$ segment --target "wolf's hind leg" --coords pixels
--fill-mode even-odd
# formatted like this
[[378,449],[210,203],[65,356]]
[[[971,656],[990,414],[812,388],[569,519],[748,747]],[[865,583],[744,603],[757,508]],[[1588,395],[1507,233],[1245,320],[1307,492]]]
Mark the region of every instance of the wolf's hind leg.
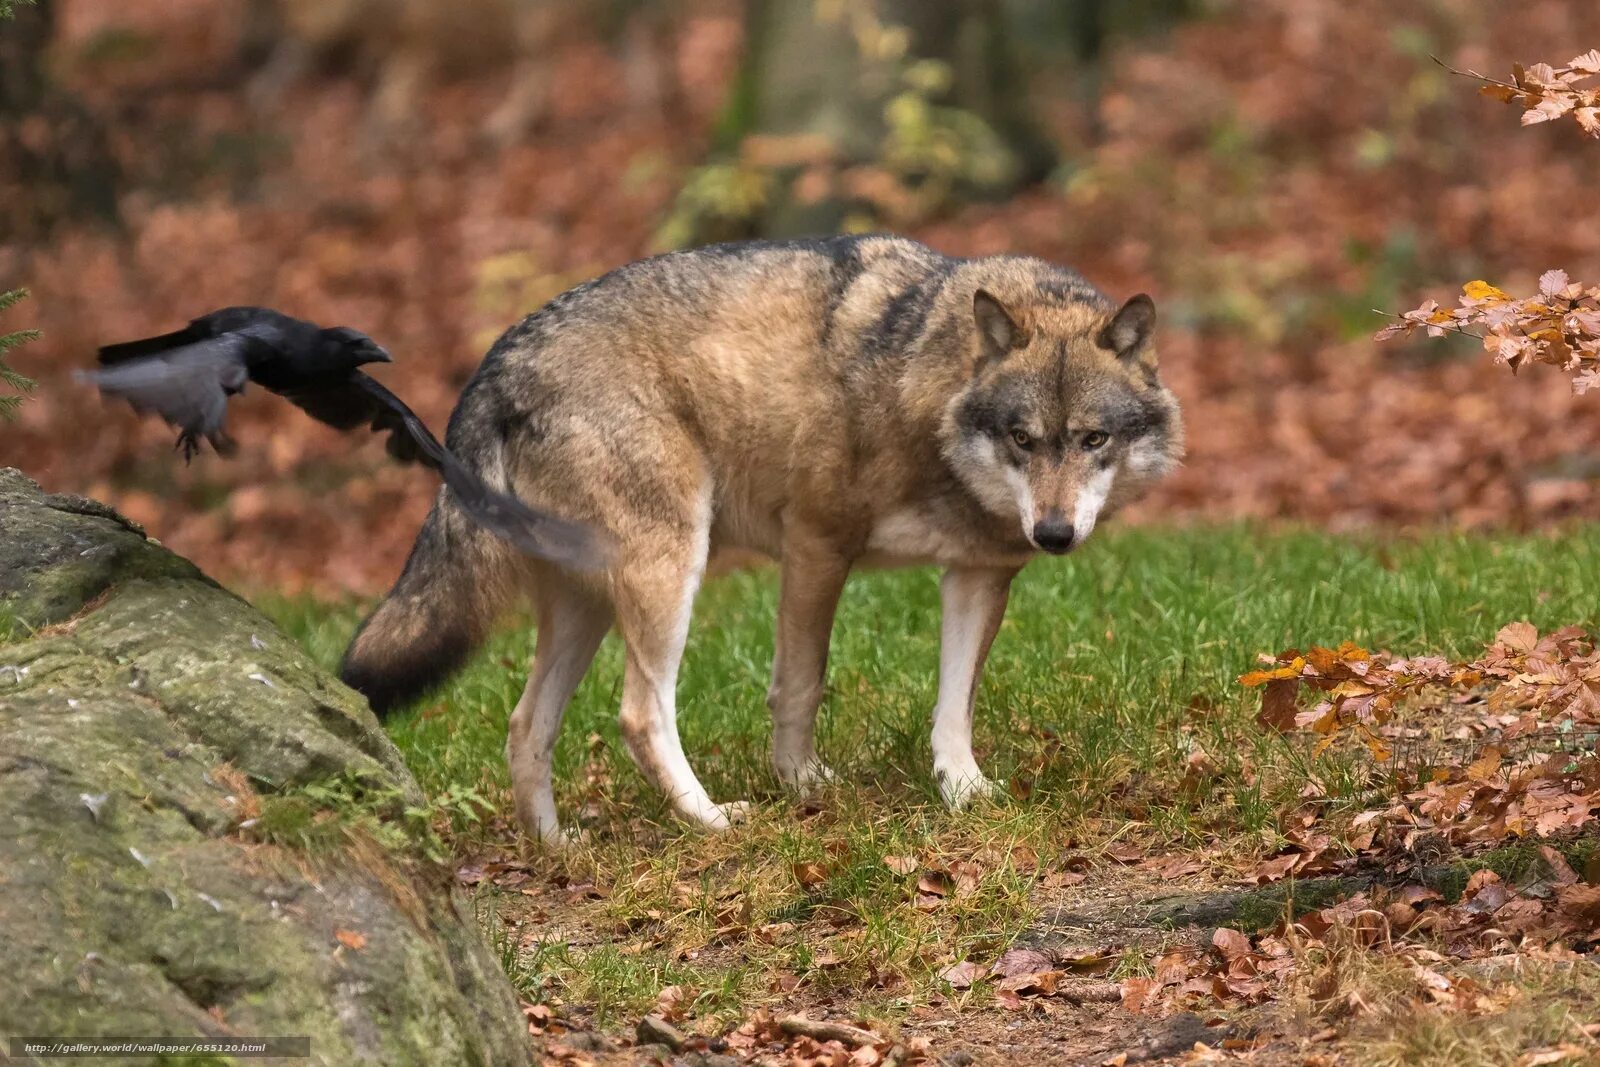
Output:
[[1016,569],[950,567],[941,579],[942,624],[938,697],[933,717],[932,747],[935,773],[943,799],[951,808],[959,808],[976,797],[992,794],[996,787],[979,769],[972,751],[972,722],[976,690],[982,668],[1003,617]]
[[675,689],[694,599],[705,565],[708,546],[709,506],[696,528],[685,536],[655,538],[637,547],[624,545],[624,557],[613,572],[613,598],[618,628],[626,644],[626,662],[619,724],[624,741],[641,773],[667,796],[682,819],[712,829],[722,829],[743,816],[744,804],[714,804],[691,768],[683,751],[676,720]]
[[511,717],[506,747],[517,817],[525,832],[552,845],[567,842],[561,831],[553,795],[552,770],[553,753],[565,708],[588,669],[612,620],[608,605],[578,589],[552,567],[540,575],[536,588],[538,634],[532,674]]
[[773,717],[773,767],[782,784],[799,792],[830,779],[833,773],[819,760],[814,744],[815,721],[825,693],[825,678],[831,630],[837,604],[850,568],[848,560],[823,543],[815,543],[800,533],[785,539],[772,680],[766,700]]

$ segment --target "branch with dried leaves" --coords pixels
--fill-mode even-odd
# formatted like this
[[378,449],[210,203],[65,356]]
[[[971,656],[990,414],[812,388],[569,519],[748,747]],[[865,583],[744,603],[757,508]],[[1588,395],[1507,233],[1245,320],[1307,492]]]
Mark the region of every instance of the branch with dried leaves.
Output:
[[[1486,350],[1514,371],[1527,363],[1546,363],[1574,372],[1573,387],[1580,394],[1600,384],[1600,287],[1571,282],[1565,271],[1549,270],[1540,279],[1538,294],[1520,299],[1480,279],[1464,285],[1458,308],[1444,309],[1433,299],[1397,317],[1380,310],[1394,320],[1374,336],[1379,341],[1424,329],[1431,338],[1454,332],[1480,338]],[[1504,82],[1434,60],[1452,73],[1480,81],[1483,94],[1524,107],[1523,126],[1554,120],[1570,113],[1584,132],[1600,139],[1600,85],[1583,84],[1600,75],[1600,48],[1573,58],[1567,66],[1558,68],[1542,63],[1526,68],[1514,64],[1512,82]]]
[[1573,389],[1580,394],[1600,384],[1600,287],[1571,282],[1563,270],[1549,270],[1540,278],[1538,294],[1519,299],[1480,279],[1466,284],[1456,308],[1447,310],[1431,299],[1378,331],[1374,338],[1380,341],[1422,329],[1435,338],[1454,331],[1478,337],[1494,358],[1516,370],[1526,363],[1546,363],[1574,372]]
[[1435,58],[1436,62],[1454,74],[1480,81],[1482,94],[1525,109],[1521,119],[1523,126],[1553,121],[1569,114],[1588,136],[1600,138],[1600,84],[1583,84],[1600,75],[1600,49],[1594,49],[1574,58],[1565,67],[1555,67],[1546,63],[1537,63],[1530,67],[1514,64],[1511,83],[1491,78],[1474,71],[1456,69]]

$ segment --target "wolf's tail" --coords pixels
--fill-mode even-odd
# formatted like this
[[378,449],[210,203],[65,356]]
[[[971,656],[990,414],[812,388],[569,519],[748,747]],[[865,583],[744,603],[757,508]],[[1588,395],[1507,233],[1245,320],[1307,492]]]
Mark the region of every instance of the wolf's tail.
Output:
[[470,520],[448,491],[442,491],[422,528],[400,577],[379,607],[363,622],[345,653],[339,672],[342,681],[366,696],[373,710],[380,718],[442,683],[459,668],[483,640],[513,592],[514,576],[519,571],[517,550]]

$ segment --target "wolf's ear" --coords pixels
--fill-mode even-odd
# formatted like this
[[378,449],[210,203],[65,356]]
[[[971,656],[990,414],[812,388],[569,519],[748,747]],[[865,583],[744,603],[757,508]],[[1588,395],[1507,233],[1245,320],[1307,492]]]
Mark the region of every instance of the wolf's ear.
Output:
[[1150,296],[1141,293],[1128,300],[1096,337],[1096,342],[1099,347],[1113,351],[1119,358],[1128,359],[1140,353],[1147,343],[1154,329],[1156,317],[1155,306]]
[[1006,353],[1023,345],[1024,339],[1020,328],[1007,310],[992,294],[981,288],[975,292],[973,302],[974,315],[980,342],[980,357],[979,366],[1003,357]]

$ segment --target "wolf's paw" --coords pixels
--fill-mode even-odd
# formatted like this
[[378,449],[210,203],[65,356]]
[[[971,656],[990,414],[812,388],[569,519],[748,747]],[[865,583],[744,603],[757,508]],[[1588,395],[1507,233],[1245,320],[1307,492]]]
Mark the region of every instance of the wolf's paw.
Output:
[[720,804],[714,803],[708,798],[703,798],[702,802],[693,806],[677,805],[677,816],[688,826],[710,832],[724,831],[735,824],[745,822],[752,810],[752,804],[747,801],[728,802]]
[[724,829],[731,825],[746,822],[754,808],[750,801],[735,801],[715,805],[715,809],[720,819],[709,824],[711,829]]
[[1000,784],[986,777],[975,767],[960,769],[936,768],[935,772],[941,795],[947,807],[953,810],[959,810],[979,800],[993,798],[1001,793]]
[[577,827],[550,826],[529,834],[542,848],[557,852],[571,849],[588,844],[591,839],[588,831]]
[[553,802],[539,803],[532,798],[519,798],[515,810],[517,822],[525,834],[544,849],[557,851],[585,843],[588,839],[587,833],[579,828],[562,825],[555,812]]
[[789,763],[782,763],[775,761],[775,771],[782,785],[792,792],[804,794],[814,789],[831,783],[837,780],[834,772],[814,755],[806,759]]

